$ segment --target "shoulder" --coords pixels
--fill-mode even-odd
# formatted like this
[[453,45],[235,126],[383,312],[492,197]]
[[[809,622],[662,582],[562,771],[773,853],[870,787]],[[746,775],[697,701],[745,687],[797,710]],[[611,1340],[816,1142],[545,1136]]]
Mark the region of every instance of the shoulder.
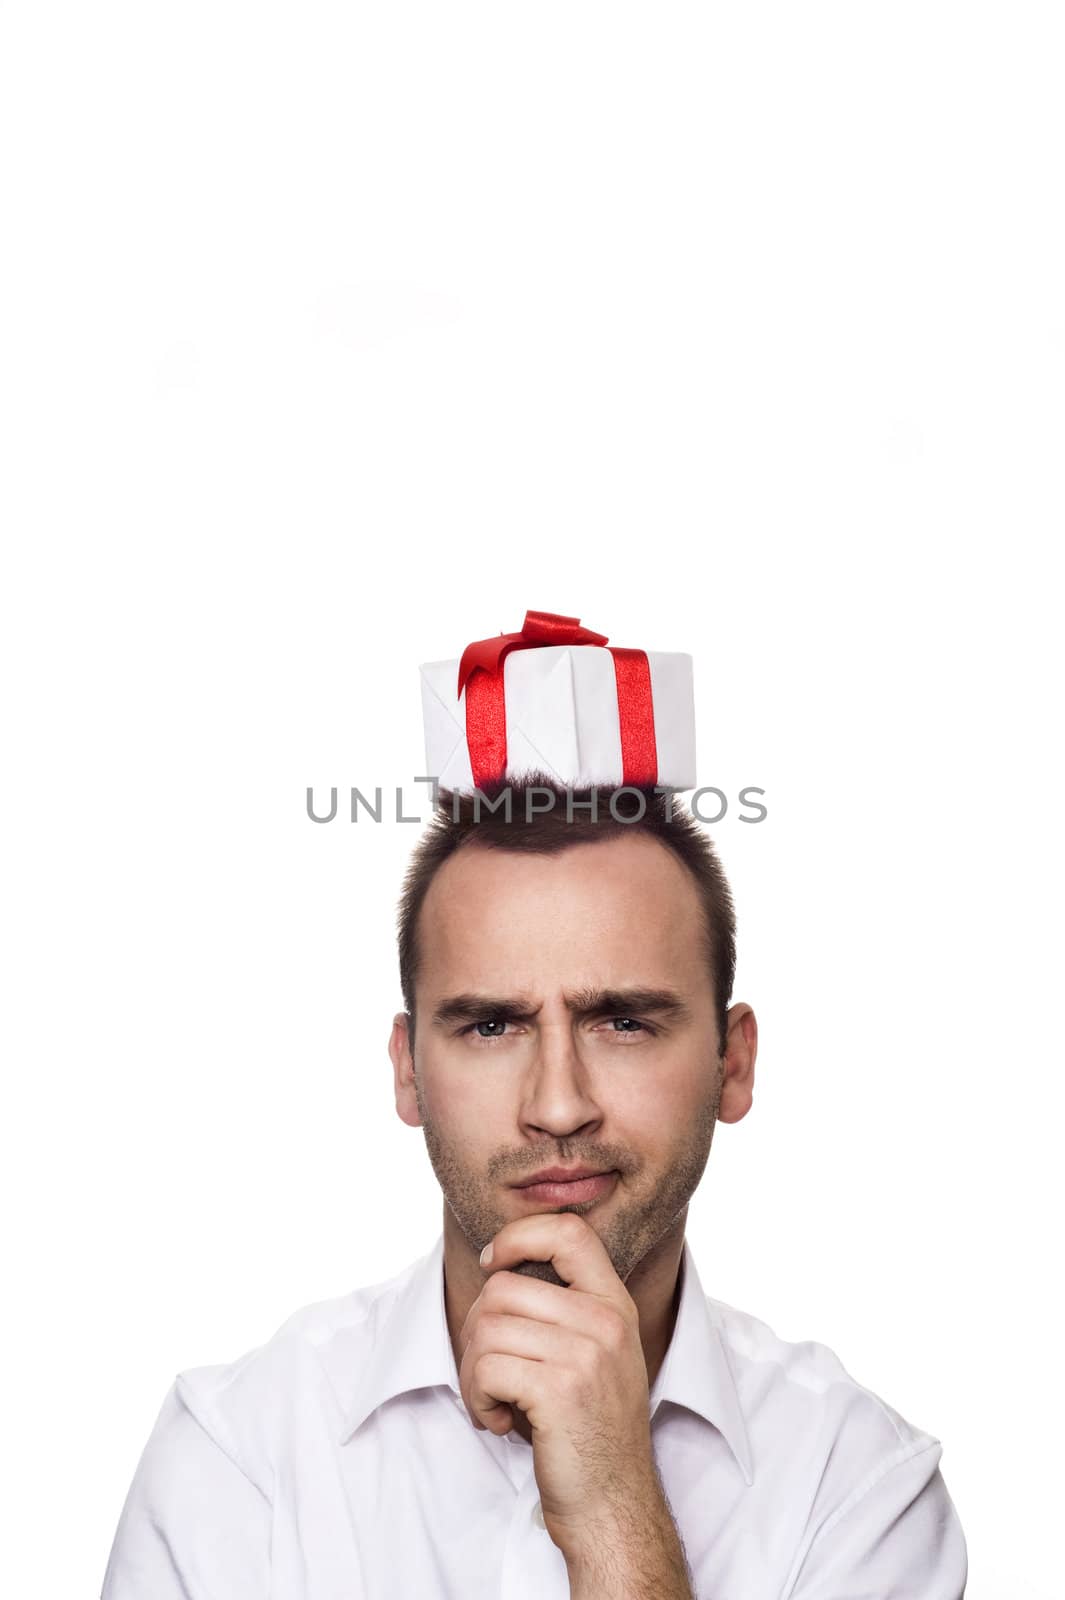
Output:
[[792,1561],[780,1600],[809,1600],[828,1594],[934,1594],[953,1600],[965,1593],[968,1560],[966,1542],[956,1508],[941,1473],[942,1442],[852,1375],[832,1348],[815,1340],[785,1340],[765,1322],[726,1304],[710,1301],[711,1316],[717,1324],[751,1434],[756,1471],[770,1499],[787,1514]]
[[173,1383],[171,1409],[179,1407],[262,1492],[268,1495],[278,1462],[297,1436],[341,1427],[348,1386],[373,1342],[377,1326],[404,1275],[302,1306],[290,1314],[267,1339],[230,1360],[187,1368],[178,1373]]
[[291,1463],[312,1474],[326,1461],[341,1430],[345,1409],[345,1385],[356,1379],[382,1317],[412,1268],[393,1279],[305,1306],[290,1314],[268,1339],[228,1361],[186,1368],[177,1374],[168,1389],[134,1473],[112,1549],[102,1594],[109,1600],[151,1594],[161,1597],[207,1593],[194,1578],[209,1572],[211,1594],[257,1597],[268,1591],[273,1518]]
[[847,1490],[917,1456],[924,1456],[929,1471],[934,1471],[943,1450],[938,1438],[911,1422],[879,1394],[859,1381],[830,1346],[816,1340],[786,1340],[764,1321],[724,1302],[707,1297],[711,1317],[718,1329],[757,1456],[775,1441],[789,1440],[793,1461],[804,1461],[817,1475],[822,1491]]

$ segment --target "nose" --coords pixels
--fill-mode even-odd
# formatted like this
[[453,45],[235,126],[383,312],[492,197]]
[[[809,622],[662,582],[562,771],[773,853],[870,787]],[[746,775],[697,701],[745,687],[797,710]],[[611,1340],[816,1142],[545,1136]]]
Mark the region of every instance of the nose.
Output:
[[579,1131],[589,1131],[602,1120],[602,1112],[594,1096],[589,1070],[581,1057],[571,1020],[567,1017],[550,1020],[540,1019],[536,1048],[529,1063],[521,1117],[527,1129],[547,1131],[559,1138]]

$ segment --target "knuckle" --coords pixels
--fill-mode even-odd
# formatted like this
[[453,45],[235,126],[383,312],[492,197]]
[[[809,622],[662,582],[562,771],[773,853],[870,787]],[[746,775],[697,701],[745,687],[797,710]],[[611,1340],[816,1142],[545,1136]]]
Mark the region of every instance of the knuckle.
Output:
[[569,1401],[579,1400],[587,1393],[589,1376],[591,1369],[591,1361],[583,1353],[573,1365],[559,1369],[556,1380],[560,1386],[564,1396]]
[[604,1344],[613,1352],[618,1352],[627,1347],[630,1336],[630,1322],[620,1313],[612,1309],[607,1311],[602,1320],[602,1335]]
[[597,1369],[601,1353],[601,1347],[597,1339],[592,1337],[583,1337],[574,1345],[574,1357],[571,1375],[583,1381]]
[[507,1286],[502,1278],[502,1274],[496,1273],[487,1283],[481,1292],[479,1299],[482,1308],[490,1308],[498,1304],[502,1295],[506,1294]]
[[476,1391],[483,1396],[491,1393],[494,1380],[498,1380],[498,1354],[491,1352],[483,1352],[474,1361],[471,1375]]

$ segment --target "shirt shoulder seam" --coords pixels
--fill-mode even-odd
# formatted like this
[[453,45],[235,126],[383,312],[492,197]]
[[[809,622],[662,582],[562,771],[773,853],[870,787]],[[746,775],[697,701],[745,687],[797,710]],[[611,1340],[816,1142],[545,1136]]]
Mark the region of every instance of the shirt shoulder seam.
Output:
[[197,1426],[211,1442],[241,1474],[260,1496],[268,1508],[272,1509],[272,1502],[264,1490],[240,1460],[235,1450],[218,1435],[222,1430],[213,1430],[207,1426],[196,1406],[192,1402],[192,1397],[183,1373],[177,1373],[174,1385],[177,1396],[181,1404]]
[[[914,1453],[938,1441],[925,1430],[902,1419],[908,1432],[904,1431],[897,1414],[876,1391],[861,1382],[849,1371],[833,1348],[814,1340],[784,1340],[770,1327],[773,1337],[786,1347],[809,1345],[825,1351],[837,1365],[838,1372],[831,1383],[863,1395],[873,1403],[891,1427],[892,1433],[899,1444],[912,1449]],[[723,1310],[742,1316],[748,1315],[707,1295],[707,1302],[711,1309],[711,1318],[718,1330],[721,1341],[726,1350],[744,1356],[742,1345],[733,1339],[728,1317],[721,1314]],[[730,1355],[730,1365],[735,1379],[735,1367]],[[785,1373],[786,1381],[792,1381]]]
[[808,1556],[814,1545],[850,1513],[882,1482],[893,1473],[929,1451],[942,1448],[940,1440],[927,1437],[904,1446],[894,1457],[869,1473],[813,1531],[800,1546],[779,1600],[788,1600]]

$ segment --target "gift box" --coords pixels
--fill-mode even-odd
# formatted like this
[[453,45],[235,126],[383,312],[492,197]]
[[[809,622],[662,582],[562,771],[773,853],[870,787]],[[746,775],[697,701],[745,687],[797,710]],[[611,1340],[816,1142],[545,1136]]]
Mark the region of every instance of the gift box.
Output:
[[434,776],[442,788],[461,791],[484,790],[542,771],[566,788],[600,785],[690,789],[696,786],[693,679],[691,655],[609,646],[607,638],[560,614],[529,611],[520,633],[502,634],[468,645],[460,659],[426,663],[420,667],[426,751],[425,776]]

